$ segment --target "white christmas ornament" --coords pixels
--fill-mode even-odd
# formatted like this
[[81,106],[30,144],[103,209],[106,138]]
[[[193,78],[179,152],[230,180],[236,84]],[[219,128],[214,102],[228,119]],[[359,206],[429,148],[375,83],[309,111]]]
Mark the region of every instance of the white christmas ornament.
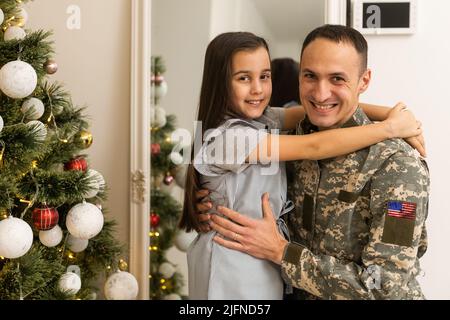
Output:
[[36,120],[40,118],[41,118],[45,111],[45,107],[42,101],[39,99],[33,97],[26,100],[22,105],[21,111],[25,114],[28,110],[32,110],[30,114],[29,114],[27,118],[31,120]]
[[171,161],[176,165],[179,165],[183,163],[183,157],[180,153],[176,152],[171,152],[169,156]]
[[155,107],[151,106],[153,107],[150,107],[150,115],[151,123],[155,122],[154,121],[155,115]]
[[21,219],[10,216],[9,218],[0,221],[0,255],[6,258],[13,259],[18,258],[26,254],[31,247],[33,242],[33,233],[30,225]]
[[177,294],[173,293],[171,294],[165,295],[163,298],[163,300],[181,300],[181,297]]
[[23,19],[23,24],[25,25],[28,21],[29,17],[28,13],[24,8],[20,8],[20,11],[18,15],[20,17]]
[[93,169],[89,169],[88,172],[89,175],[93,177],[94,180],[98,183],[100,190],[101,191],[103,191],[105,189],[106,183],[104,178],[102,174],[97,171]]
[[80,239],[75,237],[69,234],[68,238],[67,239],[67,245],[70,250],[75,253],[78,253],[83,251],[87,248],[89,241],[90,240]]
[[106,299],[111,300],[132,300],[136,299],[139,290],[137,281],[135,277],[131,274],[127,272],[123,271],[118,271],[110,276],[107,280],[104,286],[104,291]]
[[63,233],[61,227],[57,224],[55,227],[49,230],[39,232],[39,238],[42,244],[46,246],[47,247],[54,247],[58,245],[61,241],[63,237]]
[[81,281],[80,276],[73,272],[67,272],[63,274],[59,280],[58,285],[59,290],[63,292],[66,292],[73,295],[77,293],[81,288]]
[[36,72],[31,65],[25,62],[17,60],[6,63],[0,70],[0,90],[6,95],[11,98],[17,99],[21,99],[26,97],[30,95],[35,89],[37,84],[37,76]]
[[27,121],[26,125],[34,129],[35,137],[37,141],[43,141],[46,139],[47,135],[47,130],[44,124],[41,122],[37,120],[33,120],[28,122]]
[[99,188],[98,184],[94,181],[91,181],[89,184],[90,189],[84,195],[85,198],[88,199],[95,197],[98,193],[99,192]]
[[168,88],[167,82],[163,81],[162,82],[155,86],[154,90],[154,94],[157,99],[161,99],[162,98],[167,94]]
[[166,124],[167,123],[166,112],[162,107],[156,106],[155,106],[153,111],[151,113],[152,118],[151,121],[152,126],[157,127],[164,127]]
[[0,9],[0,25],[3,23],[4,19],[4,14],[1,8]]
[[70,234],[77,238],[87,240],[92,238],[96,236],[101,230],[103,226],[104,220],[103,214],[99,208],[93,204],[85,202],[76,205],[70,209],[67,215],[66,220],[66,225],[68,230]]
[[26,37],[26,33],[21,27],[15,26],[10,26],[4,33],[4,41],[15,40],[21,40],[25,38]]
[[103,191],[105,187],[105,181],[103,177],[98,171],[92,169],[88,169],[87,175],[91,180],[89,184],[91,188],[91,190],[86,193],[85,197],[88,199],[93,197],[97,195],[99,191]]
[[3,118],[0,116],[0,132],[3,130],[4,124]]
[[98,193],[100,189],[100,187],[98,181],[94,178],[94,174],[93,170],[89,169],[87,173],[87,177],[90,179],[88,183],[89,189],[84,195],[87,199],[95,197]]
[[182,230],[179,230],[175,238],[174,243],[177,248],[182,252],[186,252],[192,242],[196,237],[197,236],[197,232],[193,231],[188,233]]
[[175,267],[171,264],[167,262],[164,262],[159,266],[158,271],[164,278],[171,278],[175,272]]

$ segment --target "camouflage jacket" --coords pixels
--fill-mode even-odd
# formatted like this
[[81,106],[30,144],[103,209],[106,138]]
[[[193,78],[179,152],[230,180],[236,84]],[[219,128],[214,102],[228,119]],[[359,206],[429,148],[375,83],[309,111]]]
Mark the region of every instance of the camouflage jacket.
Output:
[[[429,174],[425,162],[418,157],[410,146],[400,139],[391,139],[342,157],[317,161],[296,161],[291,166],[292,172],[288,172],[290,198],[295,202],[296,209],[286,216],[292,240],[285,250],[282,262],[282,275],[286,283],[300,289],[295,291],[296,298],[347,299],[424,299],[416,277],[420,273],[419,258],[425,253],[427,246],[425,223],[428,207],[429,185]],[[363,125],[371,122],[359,107],[354,115],[343,127]],[[316,131],[306,119],[297,127],[297,135]]]

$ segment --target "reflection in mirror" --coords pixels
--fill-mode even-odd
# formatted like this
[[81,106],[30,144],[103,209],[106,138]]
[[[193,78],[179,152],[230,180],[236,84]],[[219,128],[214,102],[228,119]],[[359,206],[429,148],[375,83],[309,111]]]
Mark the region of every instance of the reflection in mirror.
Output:
[[[161,89],[165,94],[159,98],[156,105],[153,98],[152,145],[152,176],[159,170],[158,179],[153,179],[152,192],[167,192],[173,200],[182,205],[184,191],[182,187],[184,170],[174,166],[167,171],[161,172],[163,157],[176,160],[181,157],[164,150],[164,143],[173,143],[167,135],[163,137],[167,140],[162,141],[161,130],[156,128],[165,120],[172,121],[169,115],[176,117],[175,127],[187,129],[191,134],[194,128],[202,76],[205,51],[208,44],[216,35],[229,31],[250,31],[266,39],[269,44],[272,59],[286,57],[298,61],[301,44],[306,34],[315,27],[324,23],[324,1],[310,0],[285,0],[277,2],[272,0],[198,0],[194,1],[176,0],[152,0],[151,35],[152,57],[160,57],[164,72],[153,69],[153,96],[161,94],[156,91]],[[185,251],[195,235],[182,233],[174,234],[175,246],[169,249],[162,234],[167,216],[164,210],[175,210],[159,203],[154,193],[152,194],[151,247],[157,249],[152,251],[154,258],[151,262],[152,277],[151,286],[151,297],[155,299],[174,299],[187,295],[187,265]],[[160,258],[156,262],[156,253],[166,258]]]

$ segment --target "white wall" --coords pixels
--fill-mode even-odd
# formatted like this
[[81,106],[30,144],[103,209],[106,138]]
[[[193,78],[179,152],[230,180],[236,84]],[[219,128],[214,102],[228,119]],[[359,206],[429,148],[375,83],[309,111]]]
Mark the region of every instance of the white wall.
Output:
[[221,33],[228,31],[239,31],[240,29],[241,7],[239,3],[240,0],[211,0],[210,15],[210,34],[209,39],[212,40],[216,36]]
[[245,31],[252,32],[264,38],[270,42],[274,37],[264,17],[255,5],[252,0],[211,0],[211,7],[210,32],[210,41],[219,34],[224,32],[239,31]]
[[240,18],[239,31],[247,31],[252,32],[259,36],[263,37],[269,44],[273,42],[275,38],[264,17],[252,1],[241,1],[239,2],[240,6]]
[[[88,154],[90,167],[102,173],[109,187],[109,198],[103,206],[108,209],[107,219],[115,219],[118,224],[117,238],[126,246],[129,241],[129,159],[130,121],[129,112],[130,90],[130,30],[131,2],[122,0],[40,0],[29,2],[25,7],[30,16],[26,28],[33,30],[42,29],[55,31],[51,38],[54,42],[55,56],[59,69],[57,73],[48,77],[49,81],[60,81],[71,95],[74,105],[87,106],[85,113],[88,117],[90,128],[94,138],[92,146],[84,152]],[[65,12],[70,5],[79,6],[81,14],[81,30],[69,30],[66,26],[66,22],[70,15]]]
[[[325,1],[321,0],[284,0],[276,4],[270,0],[244,0],[246,7],[245,11],[247,14],[246,18],[250,21],[252,30],[256,33],[261,35],[268,40],[272,58],[290,57],[298,61],[301,45],[308,32],[314,28],[323,24],[324,20]],[[258,19],[264,23],[253,23],[254,10],[260,18]]]
[[450,3],[448,0],[419,1],[417,34],[407,36],[365,36],[369,44],[369,65],[373,70],[373,78],[368,92],[362,96],[362,100],[382,104],[391,105],[400,100],[406,102],[423,124],[427,144],[428,162],[431,173],[431,190],[429,214],[427,222],[429,241],[429,249],[421,261],[426,275],[420,279],[424,292],[429,299],[450,299],[450,251],[448,247],[450,240],[450,214],[449,190],[450,172],[448,166],[450,154],[449,149],[450,126],[447,122],[450,118],[449,96],[450,84],[448,77],[450,73],[450,43],[448,39]]
[[151,21],[152,33],[152,55],[162,55],[167,69],[164,76],[168,84],[168,95],[161,100],[161,106],[166,109],[168,114],[177,114],[178,126],[192,130],[199,97],[205,49],[209,41],[210,17],[210,7],[209,0],[193,0],[189,1],[169,0],[152,0],[152,17]]
[[274,40],[269,44],[271,53],[271,59],[289,57],[295,60],[295,61],[299,61],[300,51],[303,40],[304,39],[299,37],[298,39],[286,40]]

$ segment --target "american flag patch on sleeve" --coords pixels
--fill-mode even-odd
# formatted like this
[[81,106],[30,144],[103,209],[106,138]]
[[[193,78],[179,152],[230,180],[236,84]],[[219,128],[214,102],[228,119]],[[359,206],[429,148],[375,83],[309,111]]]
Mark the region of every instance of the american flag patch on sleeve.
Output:
[[417,204],[412,202],[396,201],[388,201],[387,208],[387,215],[392,217],[408,219],[413,220],[415,220],[416,212],[416,208]]

